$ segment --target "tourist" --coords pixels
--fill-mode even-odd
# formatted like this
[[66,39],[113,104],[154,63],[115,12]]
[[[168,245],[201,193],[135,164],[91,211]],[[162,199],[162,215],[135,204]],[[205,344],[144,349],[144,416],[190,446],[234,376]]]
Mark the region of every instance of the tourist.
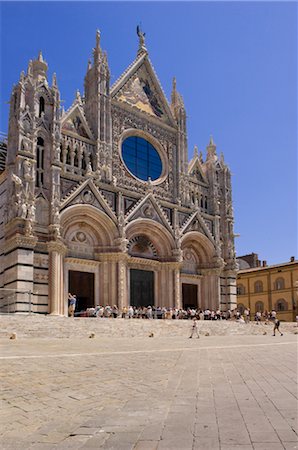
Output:
[[76,295],[72,295],[70,292],[68,295],[69,305],[69,307],[68,312],[70,317],[74,317],[74,315],[76,304]]
[[273,336],[275,336],[275,332],[276,330],[281,334],[279,335],[283,336],[283,332],[282,334],[281,331],[279,329],[280,323],[279,319],[275,316],[274,323]]
[[134,310],[132,306],[129,306],[128,311],[128,318],[130,319],[132,318],[134,314]]
[[249,308],[246,308],[244,311],[245,322],[248,323],[249,323],[250,319],[250,312]]
[[198,336],[196,337],[199,338],[198,325],[197,320],[195,317],[192,322],[191,335],[190,334],[189,338],[192,338],[194,333]]
[[259,323],[260,321],[261,323],[261,317],[262,315],[260,311],[257,311],[255,315],[255,320],[258,325]]
[[128,311],[126,306],[125,305],[122,309],[122,316],[121,314],[122,318],[126,318],[127,314]]

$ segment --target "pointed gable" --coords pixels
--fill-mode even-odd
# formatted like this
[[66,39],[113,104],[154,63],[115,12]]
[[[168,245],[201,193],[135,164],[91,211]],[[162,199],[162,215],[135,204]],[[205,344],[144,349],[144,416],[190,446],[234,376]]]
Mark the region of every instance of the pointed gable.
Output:
[[207,224],[204,219],[201,215],[199,211],[195,211],[183,225],[181,229],[182,234],[186,234],[188,232],[193,231],[197,231],[205,235],[210,241],[214,243],[214,238],[210,230],[211,224],[211,223]]
[[188,169],[188,173],[191,177],[195,178],[195,180],[200,182],[201,183],[208,184],[208,182],[206,178],[200,161],[198,156],[196,156],[190,161]]
[[113,210],[105,198],[100,192],[97,188],[92,180],[88,179],[80,185],[79,185],[74,189],[62,200],[60,208],[61,211],[68,207],[72,205],[83,204],[88,204],[93,206],[100,210],[106,214],[112,219],[115,224],[117,224],[117,219],[115,214]]
[[166,227],[170,233],[174,233],[172,227],[167,217],[165,212],[164,212],[152,193],[148,193],[143,199],[139,200],[131,210],[127,214],[125,219],[126,223],[128,223],[139,218],[150,219],[159,223]]
[[94,137],[88,124],[84,114],[83,110],[78,103],[74,103],[62,119],[62,131],[66,132],[70,132],[79,136],[92,140],[94,140]]
[[116,100],[127,104],[150,116],[158,118],[171,126],[175,126],[175,122],[167,100],[151,63],[146,53],[139,55],[112,87],[111,92],[112,97]]

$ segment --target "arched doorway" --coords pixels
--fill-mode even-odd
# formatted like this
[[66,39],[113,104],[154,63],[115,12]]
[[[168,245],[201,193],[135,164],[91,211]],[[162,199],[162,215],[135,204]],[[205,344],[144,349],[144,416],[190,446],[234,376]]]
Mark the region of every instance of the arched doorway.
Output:
[[[129,283],[128,292],[130,304],[136,306],[172,306],[173,302],[173,294],[174,286],[173,273],[167,264],[171,259],[174,246],[174,239],[166,228],[160,224],[150,219],[138,219],[128,224],[126,232],[128,243],[128,253],[130,257],[128,261],[129,275]],[[168,284],[168,289],[165,288]]]
[[116,263],[102,263],[100,255],[115,252],[115,241],[118,237],[118,231],[114,222],[103,212],[90,205],[73,205],[61,213],[61,227],[63,230],[63,238],[67,247],[67,253],[64,260],[64,293],[66,300],[69,292],[77,295],[77,301],[76,310],[81,311],[100,304],[104,305],[110,303],[110,298],[117,299],[117,268]]
[[[214,263],[213,258],[215,254],[215,250],[213,245],[208,238],[201,233],[196,231],[192,231],[185,234],[182,238],[182,242],[181,246],[183,257],[183,262],[181,270],[182,298],[182,305],[184,309],[191,308],[200,309],[213,308],[219,304],[219,284],[218,276],[214,275],[212,271]],[[213,300],[216,293],[216,301]]]

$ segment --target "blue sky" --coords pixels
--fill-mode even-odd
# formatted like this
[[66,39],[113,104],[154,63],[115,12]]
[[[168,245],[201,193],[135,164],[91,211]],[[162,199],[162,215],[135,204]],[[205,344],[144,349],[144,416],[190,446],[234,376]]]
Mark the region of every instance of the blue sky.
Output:
[[55,71],[65,108],[71,105],[77,88],[83,93],[83,82],[88,59],[92,53],[97,28],[101,30],[101,45],[107,51],[113,83],[135,57],[138,45],[136,26],[140,21],[146,34],[146,43],[150,57],[168,99],[170,95],[173,75],[177,77],[177,87],[184,99],[188,118],[188,138],[190,159],[195,144],[204,151],[212,133],[219,153],[223,151],[232,173],[235,220],[235,232],[241,235],[236,241],[237,255],[255,252],[270,263],[284,262],[297,253],[297,2],[68,2],[1,2],[1,105],[0,130],[7,132],[9,98],[12,85],[18,81],[21,70],[26,70],[29,59],[36,57],[40,48],[49,66],[49,76]]

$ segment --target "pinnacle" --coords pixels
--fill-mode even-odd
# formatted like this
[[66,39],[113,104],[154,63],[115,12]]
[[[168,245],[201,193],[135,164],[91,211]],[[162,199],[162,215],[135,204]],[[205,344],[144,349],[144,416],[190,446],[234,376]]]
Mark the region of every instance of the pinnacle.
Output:
[[209,146],[215,146],[214,142],[213,137],[211,134],[210,137]]

